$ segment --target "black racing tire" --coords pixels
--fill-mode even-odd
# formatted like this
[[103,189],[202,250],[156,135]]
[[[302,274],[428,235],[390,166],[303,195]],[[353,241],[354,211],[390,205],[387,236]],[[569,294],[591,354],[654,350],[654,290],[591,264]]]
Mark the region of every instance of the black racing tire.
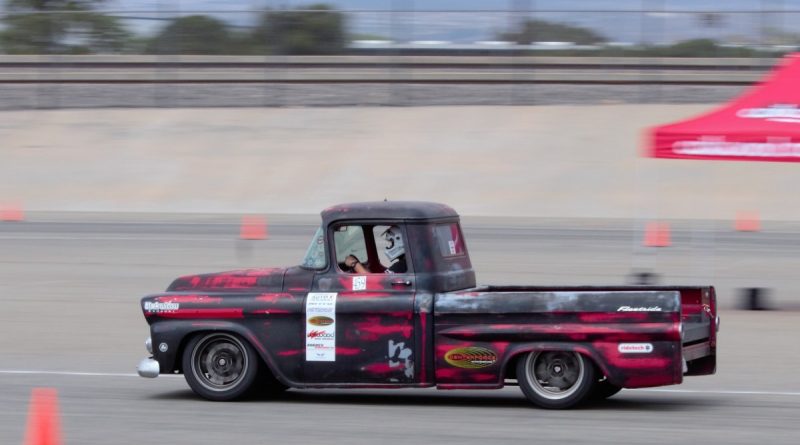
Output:
[[221,332],[216,332],[196,336],[190,340],[183,352],[182,362],[185,379],[193,391],[203,398],[214,401],[229,401],[239,399],[246,395],[251,389],[259,374],[260,360],[251,345],[234,334]]
[[589,400],[596,401],[601,401],[613,396],[621,391],[622,387],[610,383],[606,380],[599,380],[601,381],[596,381],[588,397]]
[[524,395],[534,404],[542,408],[551,409],[568,409],[576,406],[586,399],[594,385],[595,379],[595,371],[593,363],[581,354],[569,351],[532,351],[517,362],[517,378]]

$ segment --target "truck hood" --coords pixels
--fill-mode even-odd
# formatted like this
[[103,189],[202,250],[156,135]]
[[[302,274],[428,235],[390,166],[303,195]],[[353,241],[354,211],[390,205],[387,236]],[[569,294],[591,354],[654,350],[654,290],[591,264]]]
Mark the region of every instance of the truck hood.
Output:
[[257,289],[261,291],[281,292],[283,285],[284,276],[286,272],[286,268],[262,268],[260,269],[246,269],[215,273],[211,273],[182,276],[174,280],[167,289],[167,291],[223,291]]

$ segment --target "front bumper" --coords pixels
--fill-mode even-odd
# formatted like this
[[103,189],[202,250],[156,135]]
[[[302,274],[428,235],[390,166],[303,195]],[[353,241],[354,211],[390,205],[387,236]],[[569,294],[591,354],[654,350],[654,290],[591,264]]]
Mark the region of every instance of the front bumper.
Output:
[[160,373],[160,367],[159,362],[151,357],[142,360],[139,364],[137,368],[137,372],[139,376],[147,378],[156,378]]
[[[139,376],[147,378],[156,378],[160,373],[160,366],[158,361],[156,361],[152,356],[142,360],[137,367],[137,372]],[[148,337],[145,342],[145,347],[148,353],[152,355],[153,353],[152,345],[152,341],[151,337]]]

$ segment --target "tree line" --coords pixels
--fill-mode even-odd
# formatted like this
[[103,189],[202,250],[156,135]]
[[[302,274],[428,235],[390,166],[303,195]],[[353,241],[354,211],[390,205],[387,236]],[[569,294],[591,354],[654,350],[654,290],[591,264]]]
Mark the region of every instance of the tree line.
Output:
[[[145,54],[254,55],[271,54],[284,55],[341,54],[346,52],[350,39],[345,14],[326,4],[313,4],[289,10],[266,10],[258,15],[254,25],[243,27],[233,26],[213,16],[195,15],[172,18],[151,37],[137,36],[125,27],[122,18],[101,13],[101,9],[108,0],[5,0],[5,9],[0,26],[0,53],[13,54]],[[608,39],[598,32],[578,26],[531,19],[519,23],[514,29],[497,33],[494,38],[526,45],[534,42],[547,41],[571,42],[580,45],[597,47],[592,49],[574,49],[546,50],[547,55],[572,55],[658,57],[740,57],[763,56],[765,52],[749,48],[724,46],[707,39],[690,40],[667,46],[634,47],[622,48],[605,45]]]
[[347,45],[345,15],[326,4],[314,4],[286,11],[264,11],[252,27],[236,28],[215,17],[204,15],[191,15],[172,19],[152,37],[139,37],[127,30],[120,18],[98,12],[105,0],[5,0],[4,29],[0,30],[0,50],[8,54],[95,54],[102,53],[242,55],[269,54],[337,54]]

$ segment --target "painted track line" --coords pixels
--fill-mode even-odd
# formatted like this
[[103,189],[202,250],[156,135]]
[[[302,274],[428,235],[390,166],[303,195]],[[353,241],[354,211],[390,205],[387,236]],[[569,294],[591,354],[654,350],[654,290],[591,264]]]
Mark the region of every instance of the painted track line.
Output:
[[800,392],[785,391],[766,391],[744,390],[698,390],[676,389],[648,389],[630,389],[626,391],[675,393],[698,394],[708,394],[731,395],[756,395],[779,396],[800,396]]
[[[680,389],[655,389],[627,389],[626,392],[653,392],[672,393],[695,394],[739,395],[789,396],[796,397],[800,396],[800,392],[788,391],[768,391],[746,390],[702,390]],[[106,373],[96,372],[62,371],[29,370],[0,370],[0,375],[47,375],[62,376],[97,377],[140,377],[135,373]],[[174,378],[183,376],[176,374],[162,374],[158,377]]]
[[[0,370],[0,374],[13,375],[43,375],[66,376],[76,376],[111,377],[140,377],[137,373],[112,373],[90,372],[68,371],[57,371],[35,370]],[[175,377],[181,375],[161,374],[162,377]]]

